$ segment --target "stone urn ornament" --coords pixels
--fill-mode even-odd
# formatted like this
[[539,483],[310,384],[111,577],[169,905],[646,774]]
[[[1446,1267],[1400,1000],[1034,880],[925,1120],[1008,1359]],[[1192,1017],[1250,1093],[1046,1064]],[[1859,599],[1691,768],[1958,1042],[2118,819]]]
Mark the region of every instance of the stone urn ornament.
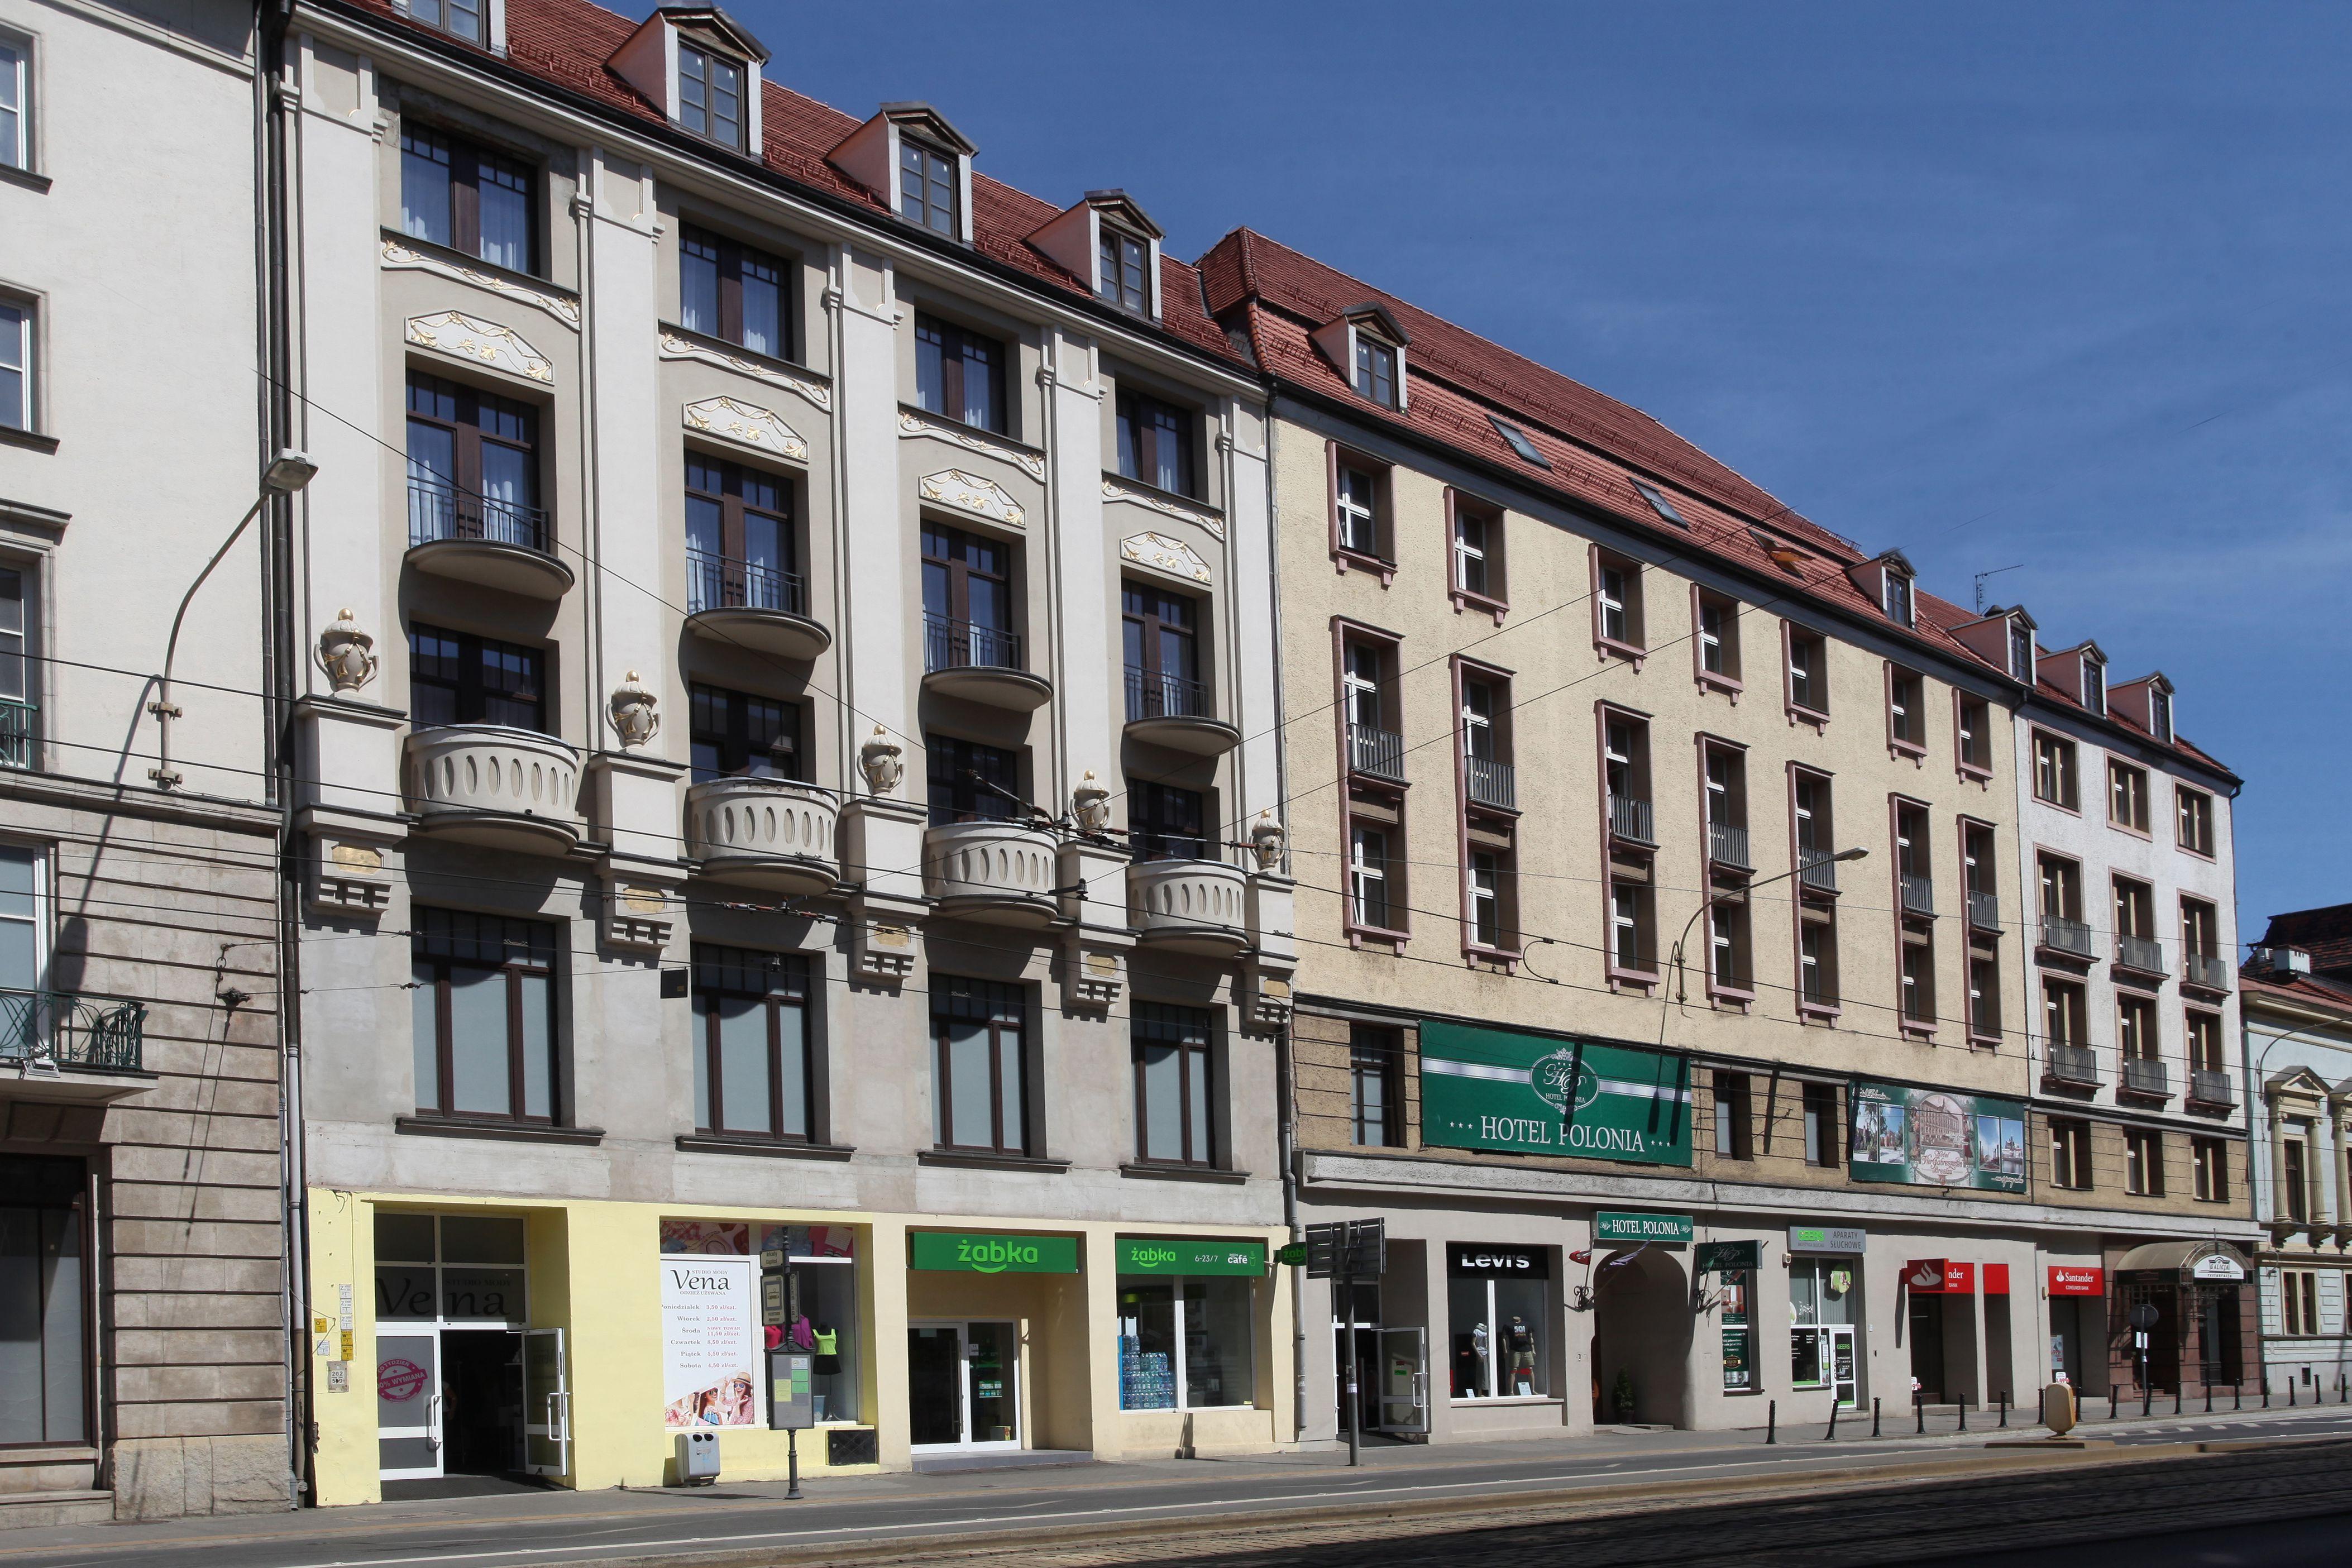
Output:
[[1100,835],[1108,828],[1109,818],[1109,792],[1099,784],[1093,770],[1087,769],[1072,793],[1071,803],[1072,816],[1080,830],[1089,835]]
[[356,624],[352,608],[341,608],[338,618],[320,632],[315,656],[320,668],[329,678],[336,694],[358,691],[373,679],[378,667],[372,637]]
[[624,749],[636,749],[649,742],[659,728],[658,696],[643,685],[639,672],[630,668],[610,696],[609,706],[611,721]]
[[1251,828],[1251,844],[1261,871],[1271,872],[1278,868],[1285,847],[1286,835],[1283,826],[1272,816],[1270,808],[1264,808]]
[[878,796],[888,796],[898,788],[904,774],[903,749],[878,722],[859,750],[859,767],[873,794]]

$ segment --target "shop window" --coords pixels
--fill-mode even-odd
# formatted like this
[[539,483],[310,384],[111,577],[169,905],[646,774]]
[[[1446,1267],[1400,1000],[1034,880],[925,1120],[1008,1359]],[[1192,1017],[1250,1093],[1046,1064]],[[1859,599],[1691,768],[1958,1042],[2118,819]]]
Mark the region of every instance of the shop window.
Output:
[[376,1318],[383,1323],[438,1323],[450,1326],[520,1326],[528,1321],[525,1221],[518,1217],[486,1215],[437,1215],[378,1210],[374,1217]]
[[1215,1163],[1217,1142],[1215,1122],[1213,1021],[1207,1010],[1138,1002],[1132,1025],[1138,1159],[1150,1163],[1207,1166]]
[[693,1052],[696,1128],[705,1133],[806,1142],[813,1137],[813,1082],[808,1012],[809,968],[805,957],[697,943],[694,948],[694,1008],[701,1037]]
[[861,1416],[856,1232],[845,1226],[764,1226],[758,1251],[781,1251],[786,1258],[798,1296],[799,1315],[775,1332],[774,1346],[810,1352],[814,1419],[819,1423],[857,1423]]
[[1253,1279],[1245,1277],[1193,1278],[1121,1274],[1118,1280],[1121,1408],[1131,1410],[1195,1409],[1249,1405],[1255,1400]]
[[86,1398],[87,1358],[83,1166],[79,1160],[16,1155],[0,1157],[0,1445],[79,1444],[89,1440]]
[[1396,1030],[1359,1024],[1352,1026],[1349,1052],[1351,1142],[1358,1146],[1395,1147],[1403,1145],[1402,1068],[1402,1053],[1401,1037]]
[[548,1123],[554,1120],[554,970],[559,929],[551,923],[419,907],[412,916],[413,1037],[417,1109],[421,1114]]
[[1806,1163],[1820,1169],[1840,1168],[1843,1139],[1838,1111],[1838,1088],[1833,1084],[1805,1083],[1802,1089],[1803,1142]]
[[931,994],[934,1047],[933,1113],[935,1140],[940,1148],[1020,1155],[1027,1150],[1025,1030],[1025,997],[1018,986],[934,973]]
[[2201,1202],[2224,1203],[2230,1199],[2227,1144],[2221,1139],[2198,1138],[2191,1140],[2196,1198]]
[[1790,1262],[1792,1389],[1832,1388],[1841,1405],[1853,1402],[1855,1383],[1856,1261],[1847,1258],[1790,1258]]
[[1713,1073],[1715,1113],[1715,1152],[1721,1157],[1738,1160],[1752,1159],[1752,1085],[1749,1074],[1718,1069]]
[[1454,1399],[1549,1397],[1552,1394],[1547,1331],[1550,1293],[1548,1249],[1449,1243],[1448,1341],[1451,1389]]

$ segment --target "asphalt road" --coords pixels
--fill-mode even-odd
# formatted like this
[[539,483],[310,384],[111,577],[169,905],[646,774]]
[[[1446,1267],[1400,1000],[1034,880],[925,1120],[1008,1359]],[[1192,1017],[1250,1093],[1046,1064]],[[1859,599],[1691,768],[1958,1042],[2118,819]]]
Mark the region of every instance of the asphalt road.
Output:
[[[0,1568],[390,1568],[394,1565],[450,1564],[461,1568],[533,1568],[664,1552],[720,1552],[983,1531],[1015,1532],[1048,1525],[1115,1527],[1158,1521],[1191,1521],[1484,1496],[1507,1508],[1515,1494],[1874,1468],[1901,1468],[1983,1454],[1987,1432],[1951,1437],[1824,1440],[1784,1430],[1769,1448],[1756,1433],[1702,1433],[1513,1447],[1508,1453],[1412,1447],[1373,1451],[1365,1468],[1349,1471],[1331,1454],[879,1478],[812,1484],[805,1500],[785,1502],[775,1486],[594,1493],[548,1492],[149,1525],[15,1532],[0,1540]],[[2217,1416],[2102,1427],[2090,1433],[2126,1445],[2279,1436],[2352,1436],[2352,1407],[2289,1415]]]

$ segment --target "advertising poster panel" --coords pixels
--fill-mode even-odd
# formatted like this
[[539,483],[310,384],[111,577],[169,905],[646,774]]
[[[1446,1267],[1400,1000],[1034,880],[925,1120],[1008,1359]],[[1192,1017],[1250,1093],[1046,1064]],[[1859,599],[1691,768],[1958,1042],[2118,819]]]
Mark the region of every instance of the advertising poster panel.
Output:
[[1595,1158],[1652,1164],[1689,1166],[1692,1160],[1688,1060],[1675,1055],[1424,1020],[1420,1028],[1423,1142],[1431,1145]]
[[1849,1089],[1852,1109],[1851,1173],[1855,1180],[1964,1188],[2021,1194],[2026,1190],[2025,1116],[2021,1102],[1941,1090],[1919,1089],[1855,1079]]
[[667,1427],[749,1426],[763,1424],[761,1335],[758,1325],[758,1269],[752,1258],[675,1255],[659,1261],[665,1424]]

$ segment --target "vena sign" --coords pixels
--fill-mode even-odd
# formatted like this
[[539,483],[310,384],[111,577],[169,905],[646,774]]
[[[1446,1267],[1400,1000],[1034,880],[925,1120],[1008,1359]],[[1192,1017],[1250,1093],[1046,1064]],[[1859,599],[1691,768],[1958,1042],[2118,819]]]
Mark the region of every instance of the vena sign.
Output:
[[994,1273],[1078,1273],[1076,1237],[1067,1237],[916,1232],[911,1234],[911,1268],[918,1270]]

